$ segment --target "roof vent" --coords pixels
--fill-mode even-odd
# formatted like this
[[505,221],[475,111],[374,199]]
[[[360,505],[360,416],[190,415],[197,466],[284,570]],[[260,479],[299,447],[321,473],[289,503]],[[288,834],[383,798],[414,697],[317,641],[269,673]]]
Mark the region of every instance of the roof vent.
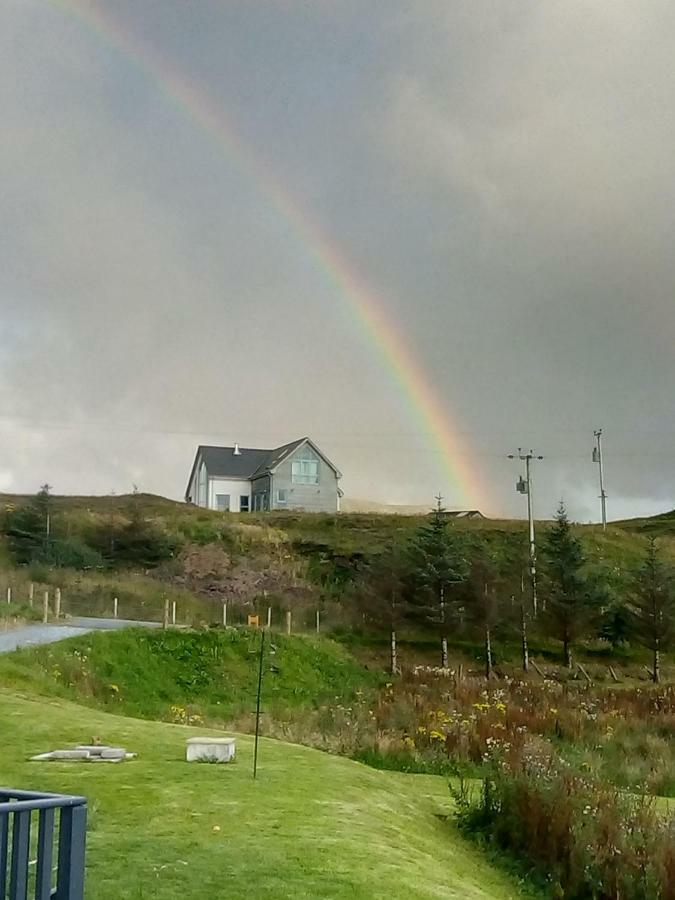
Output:
[[237,456],[242,455],[238,443],[235,443],[233,453],[233,455]]

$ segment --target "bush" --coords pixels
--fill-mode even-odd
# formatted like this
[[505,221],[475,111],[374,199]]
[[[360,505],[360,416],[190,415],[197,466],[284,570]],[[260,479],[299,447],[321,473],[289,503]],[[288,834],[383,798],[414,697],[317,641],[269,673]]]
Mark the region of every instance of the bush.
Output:
[[485,781],[479,800],[464,794],[457,806],[457,822],[464,831],[487,839],[501,850],[511,853],[549,879],[554,895],[575,900],[642,900],[647,897],[662,900],[675,899],[675,820],[659,815],[652,800],[623,794],[577,772],[540,745],[533,744],[524,752],[511,754],[494,761],[492,773]]
[[104,564],[103,558],[99,553],[77,538],[57,539],[47,540],[36,550],[32,560],[33,564],[63,568],[83,569],[96,568],[102,568]]

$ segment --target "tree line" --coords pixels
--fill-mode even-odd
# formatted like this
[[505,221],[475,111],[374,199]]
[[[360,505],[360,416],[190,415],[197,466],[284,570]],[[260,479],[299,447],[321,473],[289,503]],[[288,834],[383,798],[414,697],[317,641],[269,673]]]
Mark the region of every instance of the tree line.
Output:
[[135,494],[131,497],[124,514],[105,516],[74,533],[69,523],[56,515],[50,486],[45,483],[34,497],[22,504],[5,510],[0,525],[14,560],[19,565],[40,565],[81,569],[104,569],[120,564],[135,565],[150,568],[171,557],[176,549],[175,541],[159,526],[143,515],[139,497]]
[[393,674],[399,671],[397,638],[403,627],[435,632],[440,642],[440,667],[448,668],[448,640],[480,635],[486,678],[493,672],[496,640],[511,641],[518,635],[523,671],[530,669],[529,634],[559,642],[565,664],[571,670],[575,664],[575,649],[582,640],[600,637],[613,646],[635,642],[651,651],[651,676],[656,683],[661,678],[661,654],[675,645],[675,571],[665,562],[657,540],[650,539],[641,561],[630,574],[628,585],[619,595],[605,574],[590,566],[562,503],[542,544],[535,587],[526,537],[513,533],[497,544],[487,542],[477,533],[456,531],[453,521],[439,504],[405,546],[392,546],[372,561],[354,589],[355,601],[362,620],[377,629],[387,628],[391,650],[390,666]]

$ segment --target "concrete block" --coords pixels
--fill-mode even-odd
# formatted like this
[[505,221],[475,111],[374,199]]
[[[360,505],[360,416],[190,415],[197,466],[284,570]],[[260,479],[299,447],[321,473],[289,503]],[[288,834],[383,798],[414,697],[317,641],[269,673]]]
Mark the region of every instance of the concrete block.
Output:
[[194,737],[187,740],[187,762],[205,762],[226,763],[232,761],[235,756],[235,738]]

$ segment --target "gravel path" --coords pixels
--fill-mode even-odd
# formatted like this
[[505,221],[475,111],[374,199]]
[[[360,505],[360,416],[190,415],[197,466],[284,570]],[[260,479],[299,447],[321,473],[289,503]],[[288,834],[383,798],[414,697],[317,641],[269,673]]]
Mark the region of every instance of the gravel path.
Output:
[[0,633],[0,653],[6,653],[22,647],[51,643],[97,630],[115,630],[132,627],[156,628],[161,627],[159,623],[83,617],[77,617],[69,620],[67,624],[32,624],[10,631]]

